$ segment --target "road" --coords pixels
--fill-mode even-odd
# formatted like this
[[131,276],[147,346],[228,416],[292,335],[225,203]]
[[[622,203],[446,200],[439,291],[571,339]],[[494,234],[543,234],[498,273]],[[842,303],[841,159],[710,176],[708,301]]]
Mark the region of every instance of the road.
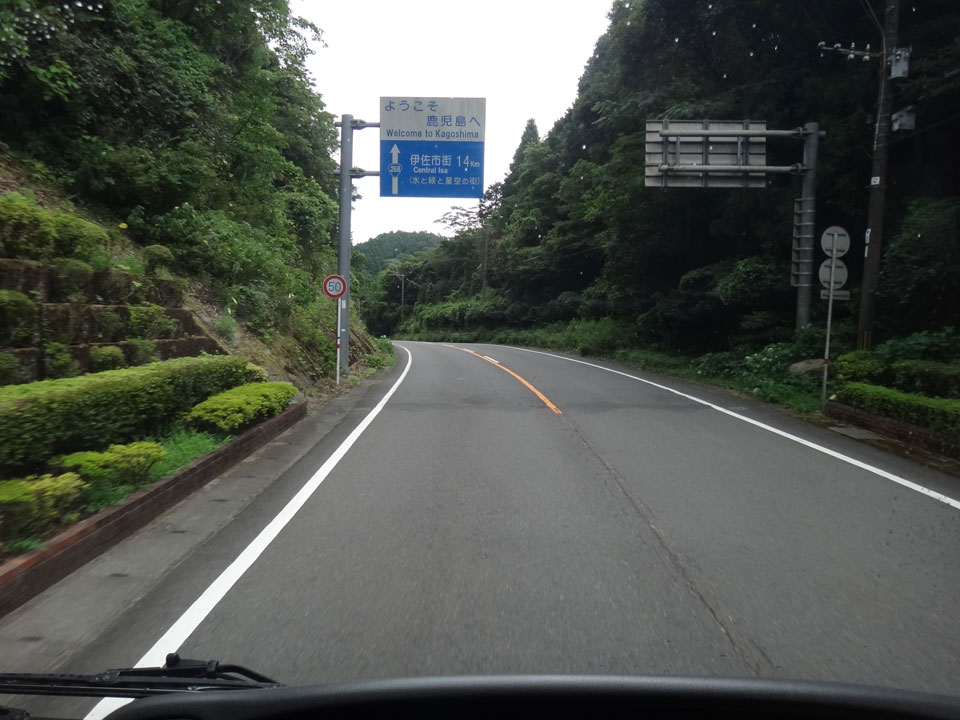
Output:
[[[960,496],[960,483],[948,476],[719,390],[594,363],[507,347],[402,342],[397,366],[330,432],[285,447],[303,457],[215,532],[131,598],[95,635],[59,651],[57,668],[78,673],[122,665],[176,649],[188,657],[229,659],[293,684],[395,676],[507,673],[574,673],[751,676],[825,679],[951,692],[960,689],[960,507],[947,501]],[[27,606],[10,617],[9,640],[45,611]],[[67,586],[48,590],[51,603],[68,592]],[[70,708],[82,715],[92,704],[80,700]]]

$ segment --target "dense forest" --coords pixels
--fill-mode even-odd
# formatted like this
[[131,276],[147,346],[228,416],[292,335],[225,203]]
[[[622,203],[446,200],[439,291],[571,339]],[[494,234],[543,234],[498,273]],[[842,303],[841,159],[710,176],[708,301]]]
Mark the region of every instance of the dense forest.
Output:
[[[64,187],[91,212],[115,220],[114,229],[144,245],[164,245],[174,253],[178,270],[201,280],[216,302],[262,337],[293,337],[302,352],[312,353],[319,368],[332,361],[332,309],[318,289],[317,277],[334,270],[337,217],[335,163],[336,132],[304,64],[312,48],[322,45],[321,30],[291,14],[287,0],[113,0],[101,3],[50,3],[39,0],[14,0],[0,5],[0,151],[34,169],[36,176]],[[114,261],[107,252],[76,258],[104,270]]]
[[360,243],[353,246],[353,262],[355,267],[359,264],[370,275],[377,275],[394,260],[432,248],[441,240],[443,236],[427,232],[413,232],[395,231],[381,234],[365,242]]
[[[644,123],[655,119],[763,119],[770,128],[790,129],[815,120],[826,134],[820,145],[817,237],[829,224],[846,227],[855,241],[849,256],[851,300],[836,305],[837,349],[851,349],[855,335],[878,86],[878,59],[851,61],[833,45],[881,46],[883,13],[880,2],[647,0],[616,0],[611,8],[609,30],[598,40],[569,111],[542,137],[532,120],[523,131],[507,177],[490,187],[477,213],[462,220],[455,236],[432,249],[404,259],[398,268],[408,278],[406,303],[416,303],[401,326],[398,314],[371,302],[368,320],[374,332],[429,339],[482,339],[551,345],[588,353],[611,353],[622,348],[650,348],[736,363],[772,344],[794,343],[786,354],[797,359],[821,354],[825,304],[815,296],[811,328],[794,337],[795,290],[789,286],[793,200],[800,195],[800,179],[780,175],[761,190],[652,189],[644,187]],[[927,0],[902,6],[899,46],[912,47],[909,76],[894,81],[893,109],[915,108],[917,129],[891,135],[884,250],[875,338],[879,342],[921,331],[937,332],[960,324],[960,27],[960,4]],[[768,141],[768,160],[776,165],[800,162],[800,142]],[[375,290],[378,300],[395,310],[401,292],[393,277],[382,275]]]
[[[440,339],[485,339],[555,346],[593,355],[649,349],[705,360],[716,372],[767,351],[787,360],[815,357],[820,351],[826,304],[815,298],[810,327],[796,335],[790,269],[793,200],[800,192],[798,178],[778,175],[765,189],[721,190],[644,188],[644,122],[653,119],[763,119],[772,128],[790,129],[815,120],[825,133],[820,150],[817,233],[833,223],[847,228],[856,242],[849,256],[851,299],[836,306],[836,350],[853,347],[876,118],[879,60],[851,61],[831,48],[881,46],[882,6],[877,0],[855,2],[747,0],[616,0],[568,111],[544,136],[532,121],[517,130],[519,143],[505,178],[490,185],[478,209],[453,209],[443,220],[454,236],[435,243],[425,235],[388,234],[357,253],[353,282],[355,306],[375,334]],[[80,4],[17,0],[0,5],[0,151],[71,192],[87,211],[113,221],[114,231],[141,244],[169,247],[177,270],[201,281],[213,300],[263,338],[288,337],[326,371],[332,358],[332,307],[318,291],[318,278],[335,269],[335,128],[304,62],[323,41],[320,29],[292,14],[287,0],[125,0]],[[960,115],[960,5],[942,0],[920,0],[902,6],[899,45],[912,48],[909,76],[893,81],[893,109],[914,108],[917,128],[892,134],[876,339],[879,344],[922,331],[948,337],[960,321]],[[768,158],[774,165],[799,162],[800,144],[792,141],[770,141]],[[116,258],[93,251],[71,259],[108,270]]]

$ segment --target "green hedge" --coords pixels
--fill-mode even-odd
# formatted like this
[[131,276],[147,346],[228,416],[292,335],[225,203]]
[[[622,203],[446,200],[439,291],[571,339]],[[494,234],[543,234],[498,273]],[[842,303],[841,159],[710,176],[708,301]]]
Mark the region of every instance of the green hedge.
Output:
[[0,473],[38,464],[56,455],[77,450],[100,449],[114,443],[161,430],[180,414],[211,395],[243,383],[247,360],[229,355],[181,358],[142,367],[129,368],[57,380],[49,380],[0,388]]
[[83,451],[70,454],[56,460],[55,464],[63,468],[76,472],[84,481],[101,486],[138,485],[148,481],[153,466],[165,459],[166,453],[159,443],[142,441],[124,445],[112,445],[104,452]]
[[837,356],[832,362],[839,380],[850,382],[864,382],[878,384],[885,384],[890,378],[890,372],[889,363],[882,357],[870,351],[864,350],[857,350]]
[[921,360],[906,360],[892,364],[892,370],[894,377],[893,385],[898,389],[907,392],[936,397],[960,399],[960,365]]
[[232,433],[280,413],[297,393],[296,388],[288,383],[276,382],[257,382],[240,386],[211,397],[193,408],[187,417],[187,422],[197,429]]
[[66,473],[58,476],[44,475],[40,477],[32,476],[22,479],[0,481],[0,540],[7,541],[29,537],[37,538],[45,535],[61,523],[70,522],[76,519],[75,511],[87,486],[76,473]]
[[948,437],[960,437],[960,400],[937,398],[930,398],[905,393],[887,388],[861,383],[847,383],[839,389],[836,396],[838,401],[874,414],[888,417],[930,429],[936,433]]

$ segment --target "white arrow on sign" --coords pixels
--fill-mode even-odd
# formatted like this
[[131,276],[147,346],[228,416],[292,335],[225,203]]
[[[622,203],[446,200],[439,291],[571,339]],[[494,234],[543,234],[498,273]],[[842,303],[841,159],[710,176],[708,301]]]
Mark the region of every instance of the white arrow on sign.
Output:
[[[398,178],[399,172],[395,173],[391,171],[391,192],[394,196],[398,194]],[[392,158],[392,165],[394,166],[398,165],[399,155],[400,151],[397,145],[395,143],[390,151]]]

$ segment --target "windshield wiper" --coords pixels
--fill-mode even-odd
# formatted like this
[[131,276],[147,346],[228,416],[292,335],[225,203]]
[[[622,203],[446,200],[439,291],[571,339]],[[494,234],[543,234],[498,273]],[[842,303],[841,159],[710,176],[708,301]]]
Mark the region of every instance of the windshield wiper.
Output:
[[65,696],[138,698],[172,693],[273,688],[284,685],[243,666],[221,664],[215,660],[208,661],[181,659],[176,652],[166,656],[166,663],[163,667],[112,669],[93,675],[0,673],[0,694],[60,695]]

